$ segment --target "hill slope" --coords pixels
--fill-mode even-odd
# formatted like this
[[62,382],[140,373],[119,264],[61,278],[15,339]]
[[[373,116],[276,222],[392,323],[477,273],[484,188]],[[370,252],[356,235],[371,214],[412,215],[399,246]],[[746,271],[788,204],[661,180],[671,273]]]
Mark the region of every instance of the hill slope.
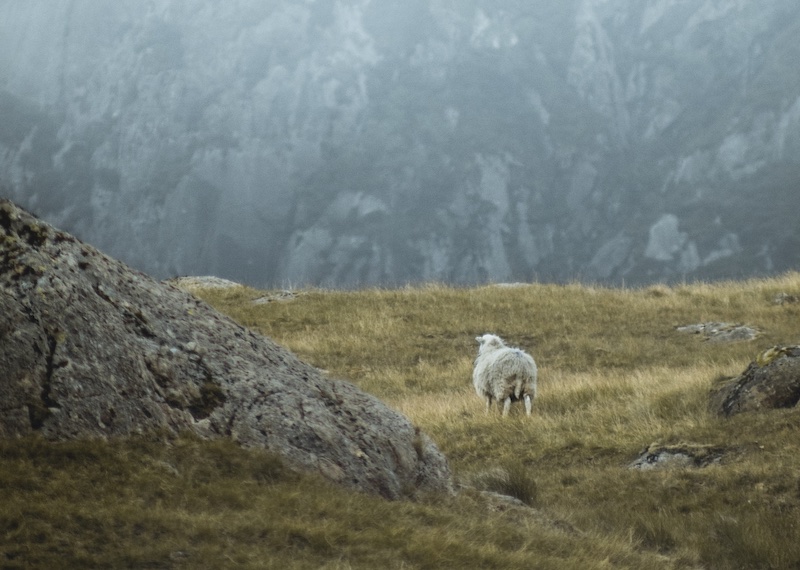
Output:
[[[533,285],[458,289],[436,286],[396,290],[264,292],[241,287],[197,290],[199,295],[244,324],[270,335],[306,360],[352,381],[410,416],[443,449],[464,489],[455,499],[433,495],[421,503],[387,502],[330,488],[318,480],[293,474],[267,456],[184,438],[171,444],[133,439],[113,443],[54,445],[33,441],[2,443],[2,552],[9,566],[52,562],[110,565],[196,566],[198,560],[217,567],[438,568],[492,567],[593,568],[689,568],[792,567],[800,562],[800,530],[792,523],[800,513],[798,433],[800,412],[797,408],[722,418],[708,411],[709,390],[718,378],[738,374],[763,348],[800,342],[799,318],[800,275],[789,274],[773,280],[623,290],[590,287]],[[540,393],[532,419],[513,407],[509,419],[485,413],[469,382],[476,334],[490,331],[532,352],[540,367]],[[680,326],[711,321],[749,324],[761,332],[753,341],[719,344],[675,330]],[[643,450],[661,449],[700,456],[696,464],[654,470],[630,469]],[[484,494],[481,489],[516,497],[519,503]]]

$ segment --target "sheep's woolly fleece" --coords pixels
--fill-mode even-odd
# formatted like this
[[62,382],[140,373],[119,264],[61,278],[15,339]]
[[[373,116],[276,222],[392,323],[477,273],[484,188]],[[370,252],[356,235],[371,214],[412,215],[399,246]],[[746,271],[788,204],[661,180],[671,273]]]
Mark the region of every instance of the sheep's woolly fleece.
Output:
[[496,335],[485,334],[475,338],[480,345],[473,372],[473,383],[477,394],[485,399],[487,412],[493,401],[503,402],[503,416],[508,415],[512,401],[524,400],[526,413],[531,415],[532,403],[536,396],[538,371],[535,361],[531,356],[520,349],[509,347]]

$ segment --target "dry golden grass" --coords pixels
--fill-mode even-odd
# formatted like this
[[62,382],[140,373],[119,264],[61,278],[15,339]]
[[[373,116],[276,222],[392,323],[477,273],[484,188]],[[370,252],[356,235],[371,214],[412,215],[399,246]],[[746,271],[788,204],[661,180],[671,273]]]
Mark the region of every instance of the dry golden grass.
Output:
[[[593,535],[627,541],[630,548],[655,551],[677,566],[739,567],[743,559],[753,566],[782,567],[788,562],[800,563],[800,531],[783,517],[798,514],[800,483],[796,436],[800,421],[795,410],[723,420],[707,412],[707,394],[714,379],[738,374],[761,350],[774,344],[800,343],[800,306],[775,304],[775,295],[800,293],[800,275],[793,273],[774,279],[624,290],[576,285],[540,285],[462,289],[434,286],[396,290],[342,291],[309,291],[292,303],[247,307],[252,292],[242,288],[208,296],[211,301],[333,375],[348,378],[409,416],[435,439],[448,457],[459,480],[470,483],[498,466],[520,474],[519,465],[536,485],[537,507]],[[516,408],[508,420],[485,412],[470,383],[472,363],[477,346],[474,336],[491,331],[532,352],[540,366],[540,395],[530,420]],[[728,451],[721,465],[693,471],[639,473],[626,468],[642,449],[653,442],[715,445]],[[760,329],[760,336],[749,342],[718,344],[675,331],[678,326],[709,321],[744,323]],[[764,504],[781,504],[776,513]]]
[[[201,297],[244,324],[263,332],[332,376],[348,379],[400,410],[431,435],[450,460],[457,482],[469,486],[455,498],[433,497],[419,503],[389,502],[335,489],[316,479],[286,472],[275,459],[223,443],[142,441],[49,445],[39,441],[5,442],[0,450],[1,560],[6,567],[84,566],[358,568],[800,568],[800,411],[792,409],[720,419],[707,411],[708,390],[716,378],[738,374],[762,350],[772,345],[800,343],[800,304],[775,304],[778,293],[800,296],[800,273],[774,279],[624,290],[580,285],[458,288],[437,285],[391,290],[337,291],[307,290],[290,302],[252,303],[265,293],[244,287],[197,291]],[[529,419],[515,406],[509,418],[486,412],[471,386],[472,363],[478,346],[473,337],[491,331],[534,354],[540,369],[539,396]],[[710,445],[726,452],[720,463],[700,469],[630,470],[628,464],[650,443]],[[718,345],[674,330],[677,326],[707,321],[746,323],[763,331],[754,341]],[[498,504],[470,487],[514,495],[532,508]]]

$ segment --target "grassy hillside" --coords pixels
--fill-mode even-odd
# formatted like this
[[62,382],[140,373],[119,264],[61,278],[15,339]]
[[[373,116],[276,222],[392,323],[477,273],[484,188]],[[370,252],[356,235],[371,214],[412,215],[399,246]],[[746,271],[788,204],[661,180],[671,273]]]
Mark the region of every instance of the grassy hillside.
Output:
[[[73,567],[77,566],[311,568],[782,568],[800,566],[800,410],[792,409],[720,419],[707,412],[707,393],[714,380],[739,373],[760,351],[775,344],[800,343],[800,304],[774,304],[777,293],[800,295],[800,273],[776,279],[629,290],[546,285],[457,289],[440,286],[386,290],[297,292],[293,300],[253,304],[267,292],[244,288],[198,290],[197,294],[242,323],[268,335],[333,376],[348,379],[405,413],[430,434],[447,456],[464,491],[452,498],[433,496],[419,503],[389,502],[336,489],[315,478],[292,473],[267,454],[188,438],[170,442],[151,436],[111,442],[48,444],[35,439],[0,442],[0,567]],[[474,336],[491,331],[534,354],[540,368],[540,395],[529,419],[515,406],[509,418],[487,413],[471,386],[471,369],[477,346]],[[701,469],[631,470],[626,466],[653,443],[709,446],[724,455],[719,463]],[[719,345],[675,331],[676,326],[707,321],[746,323],[763,331],[755,341]],[[518,497],[526,506],[514,505],[477,491],[488,490]]]

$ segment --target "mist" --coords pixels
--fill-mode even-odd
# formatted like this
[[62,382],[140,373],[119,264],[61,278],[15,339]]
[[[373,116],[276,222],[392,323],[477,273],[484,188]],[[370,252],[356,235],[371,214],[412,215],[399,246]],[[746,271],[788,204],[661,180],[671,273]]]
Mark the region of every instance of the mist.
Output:
[[456,284],[521,281],[571,281],[637,284],[769,275],[800,268],[800,71],[800,5],[795,1],[579,0],[412,0],[402,3],[386,0],[152,0],[35,0],[0,4],[0,193],[63,229],[157,278],[211,274],[259,287],[305,286],[358,287],[435,281]]

